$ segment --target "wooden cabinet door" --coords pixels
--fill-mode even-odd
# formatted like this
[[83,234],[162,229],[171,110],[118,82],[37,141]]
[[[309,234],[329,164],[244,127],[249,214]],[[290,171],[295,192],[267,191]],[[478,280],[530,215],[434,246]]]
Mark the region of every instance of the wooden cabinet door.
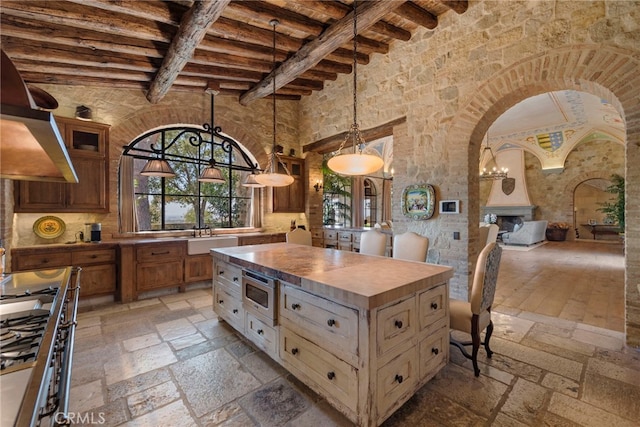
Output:
[[146,263],[137,265],[136,276],[137,287],[138,291],[143,291],[167,287],[178,286],[183,283],[183,261],[182,260],[159,263]]
[[98,265],[82,267],[81,278],[81,284],[80,297],[85,297],[97,295],[112,294],[116,291],[116,264],[106,264],[104,265]]
[[187,256],[185,259],[185,282],[188,283],[214,279],[213,278],[213,263],[211,255],[207,254],[203,255],[197,255]]
[[68,192],[67,198],[68,206],[68,210],[77,212],[98,211],[108,211],[108,205],[106,185],[105,160],[98,158],[91,158],[75,156],[73,160],[73,164],[79,179],[78,184],[67,184]]
[[[304,159],[282,156],[281,159],[286,166],[290,174],[295,179],[291,185],[284,187],[273,187],[273,212],[304,212],[305,208],[304,168]],[[282,164],[278,163],[278,173],[286,173]]]
[[66,187],[68,184],[53,182],[21,181],[15,181],[15,212],[58,212],[60,208],[66,206]]

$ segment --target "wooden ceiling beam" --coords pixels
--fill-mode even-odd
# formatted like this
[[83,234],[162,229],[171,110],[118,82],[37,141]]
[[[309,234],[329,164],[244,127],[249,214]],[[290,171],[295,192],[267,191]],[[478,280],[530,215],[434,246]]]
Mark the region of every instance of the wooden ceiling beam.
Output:
[[455,12],[459,14],[463,14],[468,8],[468,1],[466,0],[441,0],[441,3],[450,9],[455,11]]
[[[308,43],[253,88],[241,96],[240,103],[245,105],[270,93],[274,78],[277,84],[276,88],[282,87],[297,77],[305,71],[317,65],[326,55],[337,47],[352,39],[353,35],[353,11],[341,20],[333,24],[321,35]],[[383,16],[393,10],[401,4],[400,2],[370,1],[361,6],[358,12],[357,31],[363,31],[375,23]]]
[[[303,146],[303,152],[314,152],[322,154],[330,153],[338,150],[340,146],[345,139],[348,132],[345,131],[340,133],[314,142]],[[363,130],[361,130],[361,134],[364,140],[370,142],[384,137],[393,135],[393,128],[406,122],[406,116],[404,116],[399,118],[375,127]],[[348,148],[353,145],[351,140],[348,140],[343,148]]]
[[168,91],[182,69],[191,58],[197,47],[204,38],[208,27],[214,23],[221,15],[225,7],[229,4],[231,0],[213,0],[208,2],[195,2],[192,8],[183,15],[180,26],[165,56],[162,64],[151,84],[146,96],[147,100],[153,104],[158,103]]
[[407,1],[399,7],[395,9],[394,13],[398,14],[404,18],[429,29],[433,29],[437,27],[438,23],[437,17],[426,10],[417,5],[411,1]]

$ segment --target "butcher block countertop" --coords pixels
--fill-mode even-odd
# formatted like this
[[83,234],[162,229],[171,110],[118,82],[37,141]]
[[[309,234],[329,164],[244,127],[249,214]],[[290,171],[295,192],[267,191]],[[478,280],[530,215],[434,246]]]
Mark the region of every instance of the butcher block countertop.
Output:
[[453,275],[453,268],[445,266],[400,260],[384,257],[364,255],[352,252],[286,243],[265,244],[212,249],[211,253],[215,258],[235,264],[301,287],[301,288],[343,303],[368,310],[381,306],[422,289],[428,289],[449,280]]

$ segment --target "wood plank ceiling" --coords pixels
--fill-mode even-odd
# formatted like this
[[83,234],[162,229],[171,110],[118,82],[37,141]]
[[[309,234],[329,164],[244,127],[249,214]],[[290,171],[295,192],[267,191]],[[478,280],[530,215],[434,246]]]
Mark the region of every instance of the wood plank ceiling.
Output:
[[[243,105],[272,94],[275,74],[278,99],[297,99],[323,89],[324,81],[337,79],[338,74],[351,73],[353,61],[353,0],[223,0],[199,1],[79,0],[45,1],[4,0],[0,3],[1,47],[12,60],[27,83],[114,87],[144,90],[150,103],[158,103],[169,90],[202,92],[210,88],[225,94],[236,94]],[[467,1],[445,0],[368,0],[357,2],[357,62],[366,66],[372,54],[387,54],[390,44],[406,42],[420,26],[435,31],[440,15],[451,10],[463,14],[468,6]],[[273,29],[268,22],[278,18],[276,45],[276,68],[273,62]]]

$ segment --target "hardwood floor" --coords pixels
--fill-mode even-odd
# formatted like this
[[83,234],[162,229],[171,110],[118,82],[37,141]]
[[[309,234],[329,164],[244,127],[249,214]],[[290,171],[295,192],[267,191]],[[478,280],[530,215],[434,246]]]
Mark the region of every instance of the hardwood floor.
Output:
[[550,242],[529,251],[503,250],[494,308],[503,312],[509,309],[531,312],[587,324],[620,332],[624,331],[624,257],[622,244],[581,240],[579,241]]

